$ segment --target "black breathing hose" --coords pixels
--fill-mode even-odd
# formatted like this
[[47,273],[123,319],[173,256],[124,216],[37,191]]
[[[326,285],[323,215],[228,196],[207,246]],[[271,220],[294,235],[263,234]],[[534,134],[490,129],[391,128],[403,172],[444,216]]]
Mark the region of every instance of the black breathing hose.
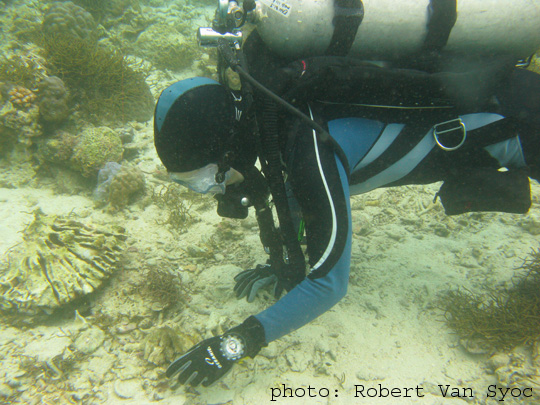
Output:
[[330,134],[320,125],[308,116],[282,98],[277,95],[268,89],[252,77],[241,65],[239,60],[233,51],[229,42],[223,39],[221,39],[218,46],[220,52],[233,70],[239,74],[254,87],[255,87],[265,95],[286,109],[300,118],[313,129],[318,132],[321,139],[325,142],[331,138]]
[[311,118],[282,98],[264,86],[251,76],[242,66],[238,58],[232,48],[229,42],[221,38],[218,44],[218,48],[224,59],[228,62],[232,69],[236,72],[251,85],[256,88],[267,97],[286,109],[286,110],[300,118],[304,122],[311,128],[315,130],[320,140],[331,144],[336,154],[337,154],[345,168],[345,172],[349,175],[350,172],[346,155],[341,147],[324,128]]
[[318,132],[320,137],[322,141],[327,141],[332,139],[329,133],[325,129],[312,119],[301,111],[262,85],[244,70],[240,65],[234,70],[238,73],[252,85],[255,87],[265,95],[276,102],[282,106],[290,112],[296,115],[300,118],[306,123],[313,129]]

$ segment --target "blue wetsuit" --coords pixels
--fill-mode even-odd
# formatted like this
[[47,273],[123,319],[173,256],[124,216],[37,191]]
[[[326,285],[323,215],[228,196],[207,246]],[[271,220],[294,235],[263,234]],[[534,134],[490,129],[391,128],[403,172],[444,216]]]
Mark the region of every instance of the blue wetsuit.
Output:
[[[437,145],[433,132],[441,122],[424,116],[412,124],[408,111],[401,106],[377,119],[372,110],[340,102],[335,99],[323,101],[319,99],[308,100],[306,105],[299,107],[324,126],[345,152],[347,163],[341,162],[330,145],[319,140],[312,129],[294,120],[282,122],[281,130],[286,138],[282,152],[287,166],[288,178],[296,200],[300,207],[305,226],[310,270],[306,278],[273,305],[255,316],[264,327],[266,344],[306,324],[332,307],[346,294],[349,276],[352,240],[350,195],[364,193],[376,188],[409,184],[424,184],[446,180],[448,173],[467,167],[474,169],[481,167],[519,169],[529,165],[532,178],[540,179],[540,159],[538,155],[540,132],[540,98],[536,95],[540,90],[540,80],[518,71],[508,81],[507,90],[499,90],[496,107],[478,111],[474,108],[466,108],[449,117],[451,127],[458,133],[462,124],[466,128],[467,138],[462,147],[450,152]],[[265,50],[262,42],[256,38],[250,44],[246,42],[245,51],[249,60],[251,44],[255,57],[248,61],[253,68],[251,73],[267,86],[272,87],[276,71],[287,63]],[[490,139],[492,129],[505,122],[506,111],[511,116],[526,116],[524,121],[534,122],[532,127],[523,126],[509,131],[498,130],[504,134]],[[535,91],[529,91],[533,83]]]
[[[374,176],[359,183],[349,183],[348,178],[382,156],[394,142],[398,141],[405,126],[399,123],[385,123],[359,118],[343,118],[327,122],[330,133],[338,142],[346,153],[351,172],[348,177],[344,167],[331,148],[318,141],[313,131],[305,131],[302,135],[298,135],[292,152],[290,173],[292,186],[301,208],[306,225],[310,271],[305,279],[276,303],[256,316],[264,327],[267,343],[276,339],[306,324],[335,305],[346,294],[350,268],[352,232],[351,221],[350,196],[395,183],[414,171],[429,154],[441,152],[434,139],[431,129],[402,157]],[[502,166],[513,168],[525,167],[525,162],[519,138],[509,133],[508,139],[483,148]],[[504,118],[500,114],[480,113],[461,116],[462,120],[469,132]]]

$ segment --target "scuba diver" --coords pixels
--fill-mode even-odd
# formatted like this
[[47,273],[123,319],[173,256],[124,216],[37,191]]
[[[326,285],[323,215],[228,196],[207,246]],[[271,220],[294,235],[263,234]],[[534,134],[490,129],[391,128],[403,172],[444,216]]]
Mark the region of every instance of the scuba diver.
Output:
[[[478,211],[526,213],[531,205],[529,177],[540,181],[540,76],[515,65],[515,59],[492,61],[465,69],[445,70],[441,58],[420,58],[407,64],[380,65],[344,56],[282,57],[268,48],[255,29],[240,50],[220,40],[220,81],[198,77],[177,81],[162,92],[156,105],[154,128],[156,150],[172,181],[199,193],[214,193],[221,217],[246,218],[249,206],[254,208],[268,261],[235,276],[235,296],[253,301],[260,289],[271,287],[277,302],[223,334],[200,342],[171,364],[165,373],[182,384],[209,386],[223,376],[240,358],[253,357],[269,343],[305,325],[335,305],[346,294],[350,268],[352,234],[350,196],[383,187],[444,181],[437,195],[449,215]],[[240,91],[227,87],[227,68],[239,73],[242,83]]]

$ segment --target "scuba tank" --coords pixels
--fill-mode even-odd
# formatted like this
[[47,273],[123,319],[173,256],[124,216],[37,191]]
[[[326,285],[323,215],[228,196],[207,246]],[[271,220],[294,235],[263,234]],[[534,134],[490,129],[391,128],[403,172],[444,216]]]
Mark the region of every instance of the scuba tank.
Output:
[[[451,53],[492,56],[501,54],[513,56],[517,59],[525,58],[533,54],[540,46],[540,0],[337,0],[245,0],[242,8],[235,1],[219,0],[213,28],[221,34],[235,32],[246,20],[253,23],[266,45],[277,54],[293,59],[310,56],[319,56],[327,54],[337,54],[365,59],[390,61],[416,54],[424,48],[442,49]],[[345,50],[333,53],[332,48],[336,42],[343,47],[343,42],[348,42]],[[221,24],[223,29],[216,28],[216,22],[228,20],[229,24]]]
[[[533,54],[540,46],[540,1],[530,0],[458,0],[457,5],[457,18],[451,30],[445,50],[450,52],[480,54],[513,54],[519,59]],[[273,51],[288,57],[296,58],[307,55],[323,55],[330,45],[334,30],[333,19],[343,8],[336,7],[334,0],[259,0],[256,23],[258,31],[265,42]],[[421,49],[427,34],[430,15],[430,0],[363,0],[363,18],[358,27],[349,55],[365,59],[392,60],[412,54]],[[276,10],[275,3],[281,3],[287,6],[287,13]]]

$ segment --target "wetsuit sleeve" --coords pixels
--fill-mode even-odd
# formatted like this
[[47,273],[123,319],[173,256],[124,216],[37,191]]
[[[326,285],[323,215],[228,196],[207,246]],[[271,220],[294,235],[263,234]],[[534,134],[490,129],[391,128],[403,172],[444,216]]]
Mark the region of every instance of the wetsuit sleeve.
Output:
[[352,235],[351,230],[349,188],[345,169],[330,147],[316,141],[316,137],[311,134],[297,140],[296,150],[301,151],[302,155],[294,157],[290,173],[294,194],[301,208],[306,227],[307,245],[310,267],[310,272],[306,278],[275,304],[256,316],[263,326],[267,344],[306,324],[331,308],[346,294],[349,276]]

